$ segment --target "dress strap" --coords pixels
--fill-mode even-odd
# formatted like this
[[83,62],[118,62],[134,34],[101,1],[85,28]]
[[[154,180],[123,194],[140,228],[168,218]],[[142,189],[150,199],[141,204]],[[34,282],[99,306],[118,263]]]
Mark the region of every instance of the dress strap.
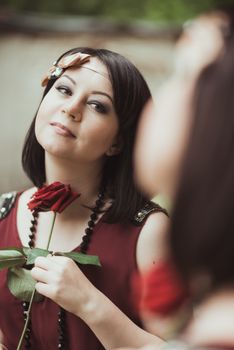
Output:
[[141,225],[152,212],[162,212],[166,215],[168,216],[168,215],[167,211],[160,206],[158,204],[151,201],[148,201],[144,206],[144,207],[139,210],[135,215],[133,221],[136,225]]
[[0,220],[1,220],[7,216],[14,204],[16,199],[17,193],[16,191],[12,191],[14,192],[9,192],[1,195],[0,198]]

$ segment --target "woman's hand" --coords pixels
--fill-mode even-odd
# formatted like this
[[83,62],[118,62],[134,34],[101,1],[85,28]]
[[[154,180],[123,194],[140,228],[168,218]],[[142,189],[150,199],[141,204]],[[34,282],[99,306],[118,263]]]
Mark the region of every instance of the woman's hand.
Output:
[[81,271],[74,261],[68,258],[60,256],[50,256],[46,257],[38,257],[35,261],[35,266],[31,272],[32,276],[37,282],[35,288],[41,294],[51,299],[66,310],[81,318],[90,328],[95,334],[106,349],[112,349],[124,346],[142,346],[149,343],[161,344],[162,340],[157,337],[150,334],[141,329],[137,326],[125,315],[102,293],[91,283]]
[[49,256],[47,257],[38,257],[35,261],[35,265],[31,272],[32,276],[37,282],[35,287],[37,292],[51,299],[65,309],[70,312],[80,317],[85,320],[95,307],[95,297],[98,293],[98,291],[89,281],[81,271],[74,261],[69,258],[60,256]]
[[182,34],[176,45],[175,64],[175,74],[179,77],[183,77],[187,79],[197,78],[202,69],[214,61],[222,52],[224,45],[224,39],[228,32],[229,28],[229,21],[227,17],[224,13],[217,11],[208,14],[204,14],[193,20],[186,23]]

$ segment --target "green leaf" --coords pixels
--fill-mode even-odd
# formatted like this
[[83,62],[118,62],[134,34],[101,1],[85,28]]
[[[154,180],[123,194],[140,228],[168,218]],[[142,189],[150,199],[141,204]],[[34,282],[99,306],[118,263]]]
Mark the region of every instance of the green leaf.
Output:
[[35,260],[38,256],[45,256],[43,257],[49,256],[47,255],[51,253],[47,250],[38,248],[32,248],[27,251],[27,263],[25,264],[29,265],[30,264],[34,264]]
[[13,250],[16,251],[20,252],[21,254],[25,254],[23,252],[23,248],[19,247],[6,247],[8,248],[0,249],[0,252],[5,251]]
[[25,256],[28,256],[28,254],[31,249],[32,248],[26,247],[22,247],[22,251]]
[[101,266],[101,264],[98,256],[91,255],[87,255],[82,253],[74,252],[69,252],[67,253],[54,253],[54,255],[60,255],[68,257],[80,264],[88,264],[92,265]]
[[[14,296],[23,301],[28,301],[29,303],[32,294],[35,288],[36,281],[32,278],[30,271],[19,267],[13,267],[8,270],[7,279],[7,281],[8,287],[10,291]],[[42,300],[43,298],[39,293],[35,293],[34,301],[38,302]]]
[[15,248],[8,248],[6,249],[0,249],[0,270],[4,268],[7,268],[15,266],[23,266],[26,261],[26,259],[21,249]]

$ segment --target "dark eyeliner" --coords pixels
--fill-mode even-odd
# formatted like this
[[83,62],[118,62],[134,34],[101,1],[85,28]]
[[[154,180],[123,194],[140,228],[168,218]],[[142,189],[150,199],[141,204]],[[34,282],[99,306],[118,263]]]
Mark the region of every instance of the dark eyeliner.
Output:
[[60,84],[62,85],[59,85],[55,87],[56,89],[56,90],[65,95],[69,95],[70,96],[72,95],[72,91],[71,90],[68,86],[64,85]]
[[109,107],[104,104],[99,102],[100,101],[91,100],[93,101],[89,101],[88,104],[97,106],[95,108],[95,110],[98,112],[103,114],[107,114],[109,111]]

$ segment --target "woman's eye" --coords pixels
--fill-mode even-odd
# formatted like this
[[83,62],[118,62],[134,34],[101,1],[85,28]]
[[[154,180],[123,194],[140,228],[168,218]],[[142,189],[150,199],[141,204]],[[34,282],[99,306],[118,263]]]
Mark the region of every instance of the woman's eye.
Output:
[[108,112],[108,108],[103,104],[97,101],[91,101],[87,103],[93,108],[93,109],[99,113],[106,114]]
[[70,88],[66,86],[62,85],[58,86],[55,88],[61,93],[65,95],[67,95],[71,96],[72,94],[72,92]]

